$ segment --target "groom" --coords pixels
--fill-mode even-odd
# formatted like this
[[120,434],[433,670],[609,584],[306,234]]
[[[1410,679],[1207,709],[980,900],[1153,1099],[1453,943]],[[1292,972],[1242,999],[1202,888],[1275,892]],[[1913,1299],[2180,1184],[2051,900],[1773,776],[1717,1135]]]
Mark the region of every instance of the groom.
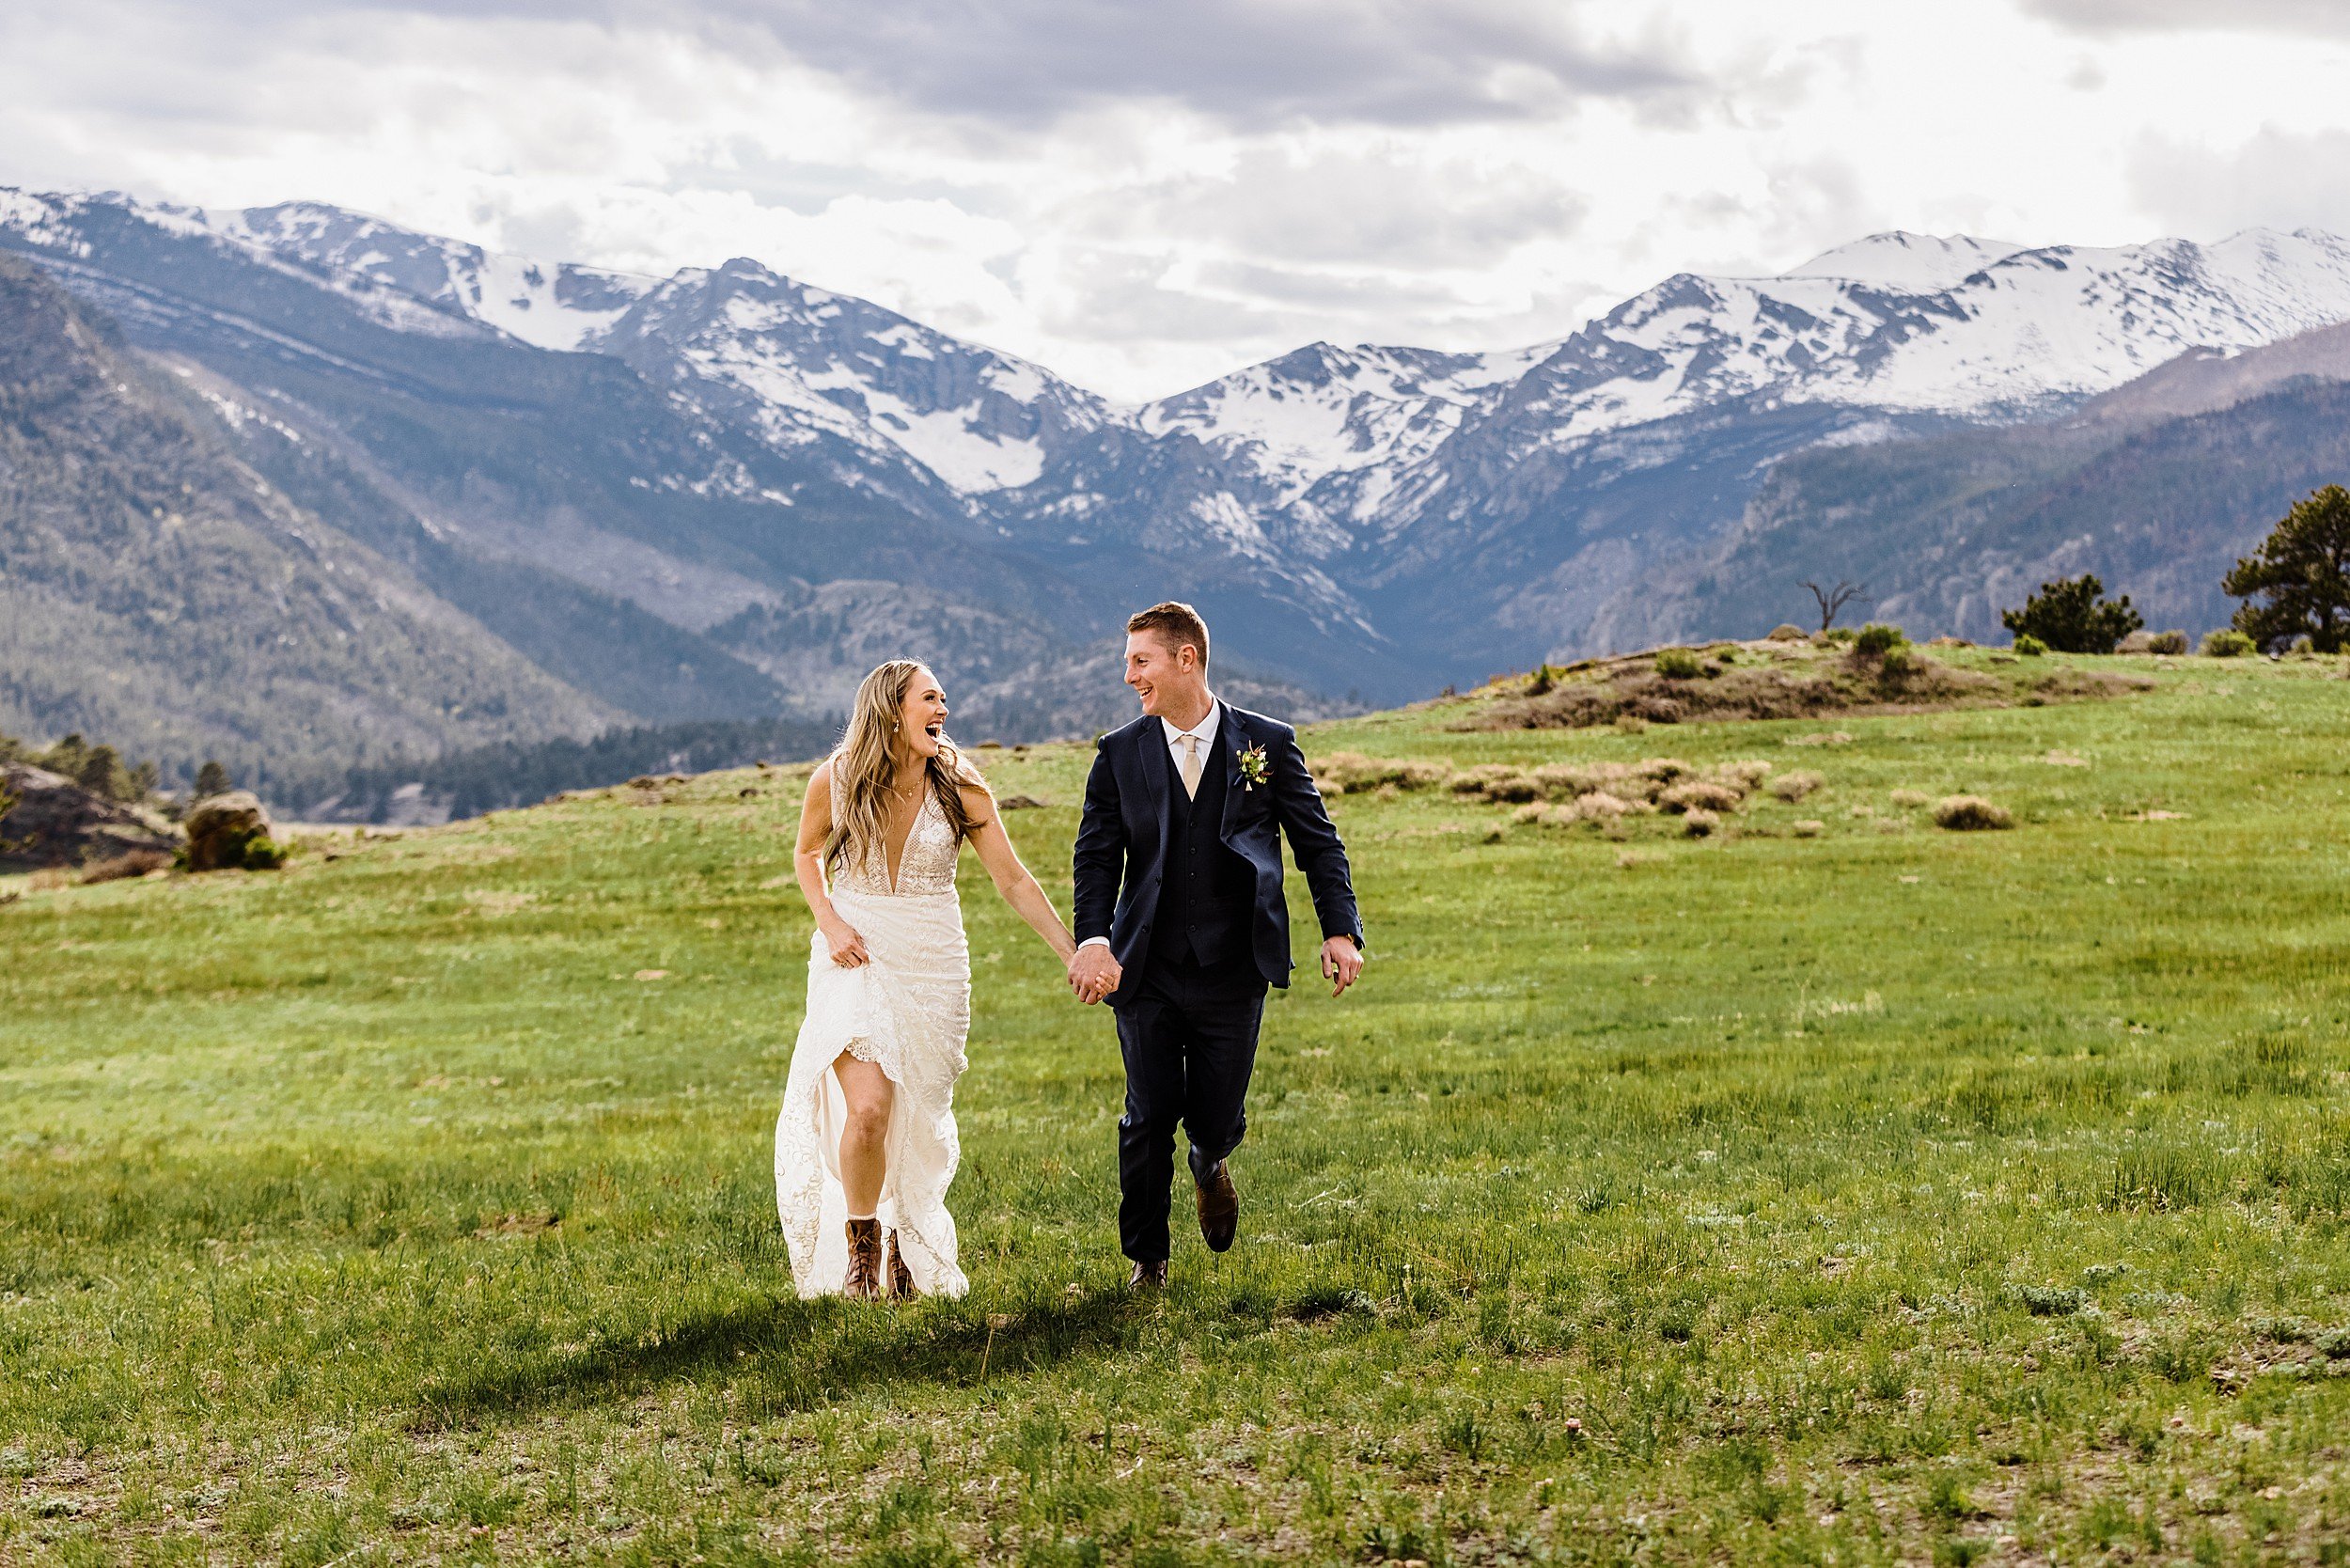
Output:
[[1074,925],[1080,944],[1069,968],[1072,988],[1088,1005],[1107,998],[1116,1013],[1128,1087],[1120,1130],[1120,1237],[1136,1288],[1167,1282],[1173,1137],[1179,1121],[1187,1135],[1201,1232],[1211,1250],[1228,1250],[1237,1231],[1239,1199],[1226,1161],[1245,1134],[1245,1103],[1268,983],[1287,987],[1292,964],[1278,834],[1285,832],[1310,890],[1324,937],[1321,970],[1340,996],[1360,975],[1363,939],[1346,854],[1288,725],[1221,703],[1208,688],[1209,636],[1204,621],[1189,604],[1165,602],[1129,619],[1125,682],[1140,696],[1143,717],[1098,741],[1074,849]]

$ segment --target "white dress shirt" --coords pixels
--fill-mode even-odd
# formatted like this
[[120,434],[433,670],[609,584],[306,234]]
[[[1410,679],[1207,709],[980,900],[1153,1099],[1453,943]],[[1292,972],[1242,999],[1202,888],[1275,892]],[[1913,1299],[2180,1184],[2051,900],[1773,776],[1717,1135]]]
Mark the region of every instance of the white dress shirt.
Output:
[[1166,717],[1161,720],[1172,759],[1180,768],[1184,757],[1184,737],[1197,736],[1198,758],[1203,768],[1214,754],[1213,748],[1218,730],[1221,704],[1212,697],[1206,716],[1189,730],[1181,729]]
[[[1221,703],[1211,695],[1209,709],[1204,718],[1189,729],[1181,729],[1168,719],[1162,717],[1161,722],[1171,758],[1180,772],[1184,753],[1184,737],[1197,736],[1202,776],[1215,756],[1214,748],[1219,727]],[[1079,944],[1079,949],[1095,945],[1108,946],[1107,937],[1093,936]]]

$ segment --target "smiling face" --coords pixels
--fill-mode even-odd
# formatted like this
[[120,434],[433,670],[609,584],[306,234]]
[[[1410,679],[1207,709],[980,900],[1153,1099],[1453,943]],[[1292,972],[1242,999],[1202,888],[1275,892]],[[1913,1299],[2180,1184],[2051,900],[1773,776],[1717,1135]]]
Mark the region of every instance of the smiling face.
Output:
[[944,722],[950,709],[934,675],[926,666],[917,668],[908,685],[900,712],[900,741],[915,758],[926,760],[939,752]]
[[1206,676],[1196,648],[1187,643],[1172,648],[1167,635],[1153,629],[1129,633],[1125,654],[1125,681],[1138,695],[1145,714],[1174,719],[1179,723],[1195,722],[1208,705]]

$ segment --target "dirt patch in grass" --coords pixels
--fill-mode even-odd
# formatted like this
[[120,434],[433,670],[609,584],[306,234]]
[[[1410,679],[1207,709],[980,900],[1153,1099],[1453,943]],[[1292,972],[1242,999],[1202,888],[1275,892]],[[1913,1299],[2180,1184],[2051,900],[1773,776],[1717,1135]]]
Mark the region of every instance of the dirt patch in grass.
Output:
[[1894,660],[1855,654],[1847,649],[1764,642],[1712,646],[1706,656],[1668,662],[1653,652],[1599,660],[1499,678],[1457,701],[1465,709],[1449,727],[1462,731],[1586,728],[1632,720],[1663,723],[1808,718],[1844,713],[1887,714],[1973,707],[2001,707],[2114,697],[2154,686],[2148,678],[2060,666],[2027,674],[1993,673],[1949,665],[1910,649]]

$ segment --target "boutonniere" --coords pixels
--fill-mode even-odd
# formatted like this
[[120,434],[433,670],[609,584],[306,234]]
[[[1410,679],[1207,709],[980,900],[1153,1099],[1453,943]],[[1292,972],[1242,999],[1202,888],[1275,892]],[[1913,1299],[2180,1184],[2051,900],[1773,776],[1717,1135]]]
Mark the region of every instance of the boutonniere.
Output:
[[1269,758],[1261,744],[1249,745],[1239,754],[1238,762],[1243,778],[1245,792],[1267,781],[1269,777]]

